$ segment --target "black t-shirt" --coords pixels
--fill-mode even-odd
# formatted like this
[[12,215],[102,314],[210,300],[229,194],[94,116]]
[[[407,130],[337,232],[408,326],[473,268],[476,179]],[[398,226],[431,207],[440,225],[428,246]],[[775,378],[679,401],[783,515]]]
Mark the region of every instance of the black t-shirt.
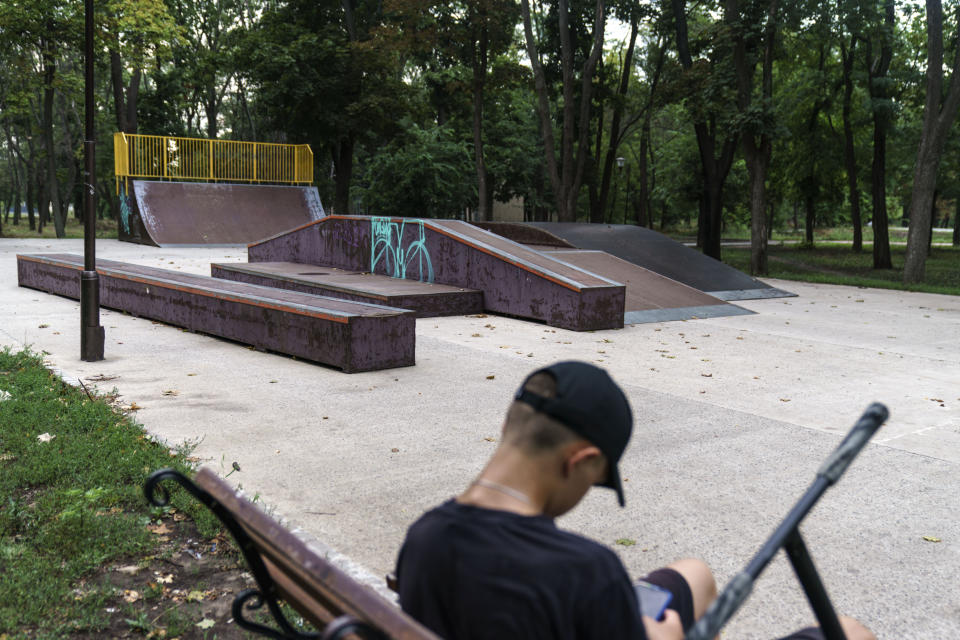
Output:
[[396,566],[402,609],[447,640],[488,639],[560,639],[617,638],[646,639],[635,594],[623,565],[612,551],[591,540],[557,529],[552,519],[545,516],[528,516],[458,504],[453,499],[425,514],[409,529]]

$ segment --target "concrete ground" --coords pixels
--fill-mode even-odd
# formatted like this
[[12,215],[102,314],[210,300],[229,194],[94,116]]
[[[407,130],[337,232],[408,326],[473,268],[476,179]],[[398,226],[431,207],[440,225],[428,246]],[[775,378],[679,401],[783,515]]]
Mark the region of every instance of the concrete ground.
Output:
[[[136,415],[151,433],[171,443],[196,442],[196,454],[224,473],[235,460],[243,470],[230,478],[360,567],[376,580],[391,568],[406,528],[421,512],[464,489],[495,446],[502,415],[516,386],[533,367],[571,357],[606,366],[627,392],[636,415],[636,431],[620,467],[626,480],[627,508],[618,509],[612,491],[596,490],[560,525],[612,545],[634,576],[682,556],[701,556],[714,568],[721,586],[742,568],[813,478],[817,468],[871,400],[887,403],[892,416],[836,487],[828,491],[801,528],[838,611],[861,618],[883,638],[942,639],[960,637],[960,602],[955,595],[960,566],[960,301],[958,297],[778,281],[771,285],[798,293],[800,297],[739,302],[757,315],[629,326],[621,330],[576,333],[494,315],[417,320],[417,366],[353,375],[107,310],[100,317],[106,332],[105,361],[91,363],[79,361],[79,303],[17,286],[15,253],[83,252],[80,240],[0,240],[0,345],[38,349],[68,378],[81,378],[142,407]],[[772,638],[813,619],[788,564],[781,555],[761,577],[749,601],[727,628],[724,638]],[[161,249],[99,240],[98,257],[209,274],[209,262],[246,261],[245,248]]]

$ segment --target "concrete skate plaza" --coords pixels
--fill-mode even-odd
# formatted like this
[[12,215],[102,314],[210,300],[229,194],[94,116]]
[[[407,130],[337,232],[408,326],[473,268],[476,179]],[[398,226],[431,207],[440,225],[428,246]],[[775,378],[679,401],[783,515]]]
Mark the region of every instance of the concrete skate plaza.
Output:
[[[715,570],[721,587],[741,569],[811,481],[821,462],[871,401],[885,402],[892,416],[838,484],[825,495],[801,528],[837,610],[860,618],[881,637],[947,638],[960,636],[960,605],[955,592],[960,568],[960,297],[776,281],[769,284],[798,293],[798,297],[737,302],[757,314],[630,326],[617,331],[573,332],[495,315],[417,319],[417,366],[354,375],[107,310],[100,312],[106,335],[104,362],[79,361],[79,302],[16,286],[16,253],[83,252],[82,240],[0,240],[0,344],[48,352],[47,361],[69,380],[102,376],[100,391],[118,390],[124,403],[142,406],[135,416],[152,434],[172,444],[200,440],[195,454],[224,474],[234,460],[243,470],[230,478],[324,543],[343,564],[364,567],[376,584],[391,569],[406,527],[423,511],[463,490],[496,446],[501,418],[518,383],[535,367],[561,359],[582,359],[605,366],[626,391],[636,414],[635,434],[621,463],[628,507],[619,509],[612,491],[595,490],[560,525],[613,546],[634,577],[683,555],[703,557]],[[814,620],[786,559],[781,555],[760,579],[749,601],[725,630],[726,638],[773,638]],[[101,239],[97,257],[208,275],[211,262],[246,262],[246,248],[158,248]]]

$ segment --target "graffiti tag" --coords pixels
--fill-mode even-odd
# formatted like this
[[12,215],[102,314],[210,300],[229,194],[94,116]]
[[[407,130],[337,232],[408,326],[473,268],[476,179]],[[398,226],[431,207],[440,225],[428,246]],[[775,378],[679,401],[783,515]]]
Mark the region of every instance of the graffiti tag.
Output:
[[120,185],[120,192],[118,197],[119,201],[120,215],[121,222],[125,233],[130,234],[130,225],[131,211],[125,185]]
[[376,272],[377,265],[381,265],[387,274],[395,278],[412,279],[415,271],[418,280],[430,283],[434,281],[434,273],[429,252],[427,248],[423,220],[411,221],[410,229],[414,237],[405,243],[407,228],[407,221],[395,222],[389,218],[375,217],[371,219],[371,272]]

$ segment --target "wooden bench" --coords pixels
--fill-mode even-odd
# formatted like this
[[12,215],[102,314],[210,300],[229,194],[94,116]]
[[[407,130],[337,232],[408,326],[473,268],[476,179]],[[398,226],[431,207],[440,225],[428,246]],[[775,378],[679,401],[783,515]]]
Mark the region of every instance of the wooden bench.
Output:
[[[97,260],[101,305],[170,324],[252,345],[261,350],[283,353],[337,367],[348,373],[415,365],[415,313],[407,310],[219,279],[207,276],[108,260]],[[80,295],[80,274],[83,269],[83,256],[70,254],[17,255],[19,285],[77,299]]]
[[[257,584],[257,588],[240,592],[233,602],[232,614],[239,627],[272,638],[321,638],[325,640],[344,638],[416,640],[439,640],[438,637],[366,586],[360,584],[313,550],[302,540],[233,489],[210,469],[202,468],[192,480],[171,468],[154,472],[143,485],[147,500],[155,506],[166,506],[169,496],[162,482],[169,479],[178,483],[212,511],[232,534]],[[297,631],[284,615],[279,605],[281,600],[290,605],[321,632],[312,634]],[[276,624],[276,629],[248,619],[246,613],[263,607],[267,606]]]

